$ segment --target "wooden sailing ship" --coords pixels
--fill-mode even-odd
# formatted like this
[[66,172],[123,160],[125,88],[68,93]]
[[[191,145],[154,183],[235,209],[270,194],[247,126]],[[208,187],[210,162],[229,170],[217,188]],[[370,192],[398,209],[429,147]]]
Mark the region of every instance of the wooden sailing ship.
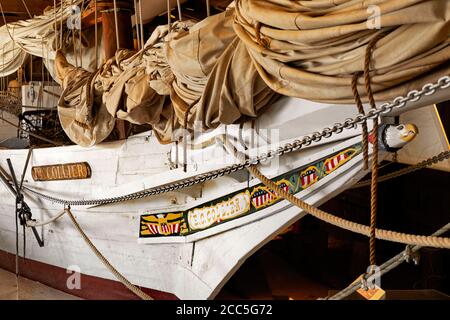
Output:
[[[364,146],[364,131],[359,110],[351,103],[339,105],[291,97],[281,97],[256,118],[233,124],[221,124],[207,131],[184,133],[183,139],[161,145],[159,136],[151,129],[128,136],[130,125],[121,119],[114,122],[118,140],[104,142],[88,148],[76,145],[0,150],[1,179],[5,187],[0,189],[0,266],[13,269],[15,254],[24,256],[17,263],[21,274],[56,288],[88,298],[128,297],[133,296],[102,263],[102,255],[123,277],[153,298],[212,299],[247,258],[282,231],[307,213],[244,169],[258,163],[258,169],[282,190],[314,206],[318,206],[353,185],[369,172],[365,159],[373,155],[375,141],[369,139],[368,150]],[[423,89],[421,96],[399,104],[398,100],[382,101],[373,108],[365,104],[365,111],[373,110],[380,123],[377,133],[380,137],[379,162],[414,139],[418,131],[413,124],[394,123],[395,116],[449,99],[448,77],[442,77]],[[81,26],[92,34],[94,26],[104,50],[101,54],[97,51],[95,60],[113,58],[118,47],[133,49],[131,15],[135,8],[131,1],[90,1],[82,12]],[[82,273],[82,287],[75,292],[67,287],[67,268]],[[56,16],[55,25],[64,20],[62,9],[57,6],[48,16]],[[16,251],[17,240],[27,236],[26,252]],[[82,232],[72,224],[75,220],[97,249],[87,246]],[[372,132],[372,121],[366,121],[368,132]],[[30,131],[31,136],[40,139],[40,135]],[[24,228],[15,226],[18,218]],[[69,209],[73,219],[66,217]],[[412,97],[408,91],[403,97]],[[101,22],[102,30],[95,27]],[[73,40],[80,35],[73,33]],[[47,144],[53,141],[47,136]]]

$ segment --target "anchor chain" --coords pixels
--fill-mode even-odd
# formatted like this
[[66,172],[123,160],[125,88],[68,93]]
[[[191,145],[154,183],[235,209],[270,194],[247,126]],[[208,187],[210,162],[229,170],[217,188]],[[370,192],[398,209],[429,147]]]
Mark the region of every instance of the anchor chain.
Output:
[[140,199],[146,197],[166,193],[195,185],[206,181],[213,180],[228,174],[257,165],[263,162],[288,153],[300,150],[303,147],[313,144],[330,137],[334,134],[339,134],[345,129],[353,129],[369,120],[375,119],[382,115],[405,107],[408,102],[415,102],[419,100],[424,96],[428,96],[432,95],[438,90],[446,89],[450,87],[450,76],[444,76],[434,83],[429,83],[424,85],[421,90],[412,90],[405,96],[398,96],[391,102],[385,103],[377,108],[372,108],[365,114],[358,114],[354,119],[350,118],[341,123],[337,123],[330,127],[326,127],[319,131],[306,136],[299,140],[295,140],[280,147],[275,150],[271,150],[256,157],[247,159],[240,163],[228,166],[202,174],[180,181],[121,196],[101,199],[83,200],[69,200],[58,198],[39,192],[28,187],[23,187],[28,191],[50,202],[71,206],[87,206],[102,205]]

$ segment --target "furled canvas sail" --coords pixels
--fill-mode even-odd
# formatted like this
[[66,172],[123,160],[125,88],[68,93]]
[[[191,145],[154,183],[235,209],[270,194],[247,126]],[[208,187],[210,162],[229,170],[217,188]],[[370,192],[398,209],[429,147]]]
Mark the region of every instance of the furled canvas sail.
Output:
[[[74,7],[81,8],[83,0],[62,0],[58,2],[56,9],[49,6],[43,14],[24,21],[20,21],[9,23],[0,27],[0,69],[0,73],[2,77],[12,74],[20,68],[30,55],[42,57],[53,78],[58,81],[54,73],[54,62],[58,45],[68,61],[74,65],[80,66],[89,71],[95,71],[97,66],[104,62],[104,52],[102,48],[102,24],[98,25],[98,35],[97,62],[95,58],[94,33],[83,33],[81,42],[76,29],[75,32],[76,38],[72,39],[73,28],[68,25],[76,23],[78,11]],[[143,22],[147,22],[168,8],[165,0],[145,0],[141,9]],[[170,0],[171,7],[176,6],[177,0]],[[74,51],[74,44],[76,49],[83,48],[80,52]],[[60,42],[61,34],[63,42],[62,47]]]
[[[449,59],[450,55],[449,37],[450,27],[450,2],[446,0],[364,1],[344,0],[336,1],[238,0],[236,4],[236,21],[234,25],[236,32],[244,43],[259,73],[272,89],[284,95],[300,97],[309,100],[334,103],[354,102],[351,87],[351,80],[354,73],[363,71],[365,51],[369,41],[381,33],[385,35],[376,44],[372,54],[371,73],[372,88],[377,101],[390,99],[449,73],[450,69]],[[364,82],[362,75],[359,80],[359,91],[365,100]]]
[[[321,102],[353,103],[351,81],[355,73],[363,73],[366,48],[371,39],[382,34],[373,51],[370,68],[372,87],[377,101],[389,100],[449,73],[450,47],[448,37],[450,29],[450,2],[445,0],[376,1],[376,10],[365,1],[351,1],[327,2],[319,1],[297,2],[281,0],[238,0],[235,7],[193,25],[174,23],[171,33],[167,35],[167,26],[157,30],[143,50],[135,55],[118,52],[115,57],[104,65],[93,81],[98,86],[97,91],[111,116],[137,123],[153,124],[161,142],[172,141],[172,131],[183,124],[187,116],[189,127],[196,120],[201,122],[204,128],[213,128],[222,123],[228,124],[255,116],[277,98],[277,93]],[[358,88],[363,100],[367,100],[364,82],[361,75]],[[75,85],[64,89],[73,96],[81,88]],[[79,137],[67,133],[78,144]]]
[[[42,57],[46,66],[54,78],[54,61],[58,45],[65,54],[69,62],[75,65],[78,65],[88,70],[95,70],[97,63],[100,65],[104,58],[103,50],[98,50],[98,60],[96,64],[95,58],[94,33],[84,33],[81,42],[76,29],[74,35],[76,36],[72,39],[73,34],[67,23],[67,19],[74,18],[73,6],[81,5],[82,0],[65,0],[62,4],[62,8],[58,5],[56,9],[52,8],[48,9],[41,15],[28,20],[9,23],[0,27],[0,65],[0,75],[3,77],[11,74],[17,71],[24,63],[30,55]],[[60,46],[61,31],[64,45]],[[101,37],[99,37],[99,46],[101,49]],[[74,42],[77,50],[73,50]],[[77,49],[82,48],[81,52]]]

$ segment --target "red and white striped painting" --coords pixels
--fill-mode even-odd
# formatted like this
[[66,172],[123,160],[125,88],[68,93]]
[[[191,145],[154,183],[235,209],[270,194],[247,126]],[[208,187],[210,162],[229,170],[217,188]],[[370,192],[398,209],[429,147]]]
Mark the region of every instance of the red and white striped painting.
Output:
[[333,171],[338,167],[344,163],[349,159],[349,155],[347,151],[345,151],[331,158],[326,160],[325,163],[326,172],[327,174]]
[[[279,198],[275,192],[270,189],[266,187],[259,187],[253,192],[251,200],[255,208],[260,208],[270,204],[279,199]],[[289,192],[289,186],[284,182],[283,182],[278,185],[286,192]]]
[[180,224],[179,222],[176,222],[172,223],[163,223],[159,224],[147,223],[146,224],[151,234],[155,235],[159,234],[161,235],[165,235],[178,234],[180,230]]
[[300,177],[303,190],[304,189],[308,187],[317,181],[319,176],[318,175],[318,171],[316,167],[314,166],[308,168],[300,174]]

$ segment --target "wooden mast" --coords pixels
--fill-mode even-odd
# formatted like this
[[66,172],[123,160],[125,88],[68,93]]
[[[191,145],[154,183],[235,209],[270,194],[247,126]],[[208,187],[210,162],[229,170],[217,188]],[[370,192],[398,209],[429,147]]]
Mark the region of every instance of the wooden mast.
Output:
[[[102,23],[102,41],[104,49],[105,61],[113,57],[118,49],[134,49],[133,32],[131,21],[131,17],[133,13],[133,6],[131,0],[120,0],[116,1],[117,5],[117,28],[118,32],[119,48],[117,47],[114,2],[111,0],[97,0],[97,22],[95,19],[95,4],[93,0],[91,0],[86,10],[84,11],[82,19],[82,29],[92,27],[97,23]],[[116,119],[116,127],[119,132],[119,139],[126,139],[130,124],[124,120]]]

